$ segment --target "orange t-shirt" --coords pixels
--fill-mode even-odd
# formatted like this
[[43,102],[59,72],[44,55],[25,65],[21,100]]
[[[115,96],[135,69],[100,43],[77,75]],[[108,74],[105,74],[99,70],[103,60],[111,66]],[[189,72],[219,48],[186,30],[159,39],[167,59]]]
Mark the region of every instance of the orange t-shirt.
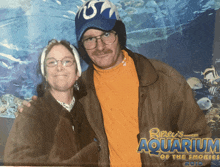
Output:
[[136,69],[132,58],[128,56],[127,52],[123,50],[124,57],[124,61],[117,66],[111,69],[105,70],[100,69],[94,65],[95,70],[94,73],[94,82],[96,91],[101,107],[103,115],[105,131],[108,139],[108,143],[110,152],[110,160],[111,166],[141,166],[141,162],[140,155],[137,151],[138,144],[137,135],[139,133],[138,116],[138,95],[139,81],[137,75]]

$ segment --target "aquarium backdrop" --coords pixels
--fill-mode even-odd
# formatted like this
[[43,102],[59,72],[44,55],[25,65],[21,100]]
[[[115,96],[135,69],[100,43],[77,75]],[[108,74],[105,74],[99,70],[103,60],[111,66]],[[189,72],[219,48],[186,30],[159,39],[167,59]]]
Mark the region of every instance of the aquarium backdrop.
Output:
[[[153,59],[157,59],[167,63],[178,71],[187,79],[191,77],[195,77],[202,79],[204,70],[220,62],[220,45],[218,45],[220,41],[220,14],[219,10],[220,6],[220,0],[110,0],[117,6],[120,16],[125,24],[127,33],[127,47],[133,51],[142,54],[148,58]],[[34,95],[36,95],[36,86],[41,82],[41,78],[37,74],[37,64],[38,58],[44,46],[53,38],[60,40],[65,39],[76,46],[75,24],[74,20],[77,9],[81,6],[84,0],[0,0],[0,97],[1,125],[0,151],[2,152],[8,133],[10,130],[14,117],[13,113],[16,108],[13,98],[25,99],[28,100]],[[83,71],[87,69],[88,65],[81,60]],[[4,107],[10,106],[6,111]],[[207,96],[203,91],[202,96]]]

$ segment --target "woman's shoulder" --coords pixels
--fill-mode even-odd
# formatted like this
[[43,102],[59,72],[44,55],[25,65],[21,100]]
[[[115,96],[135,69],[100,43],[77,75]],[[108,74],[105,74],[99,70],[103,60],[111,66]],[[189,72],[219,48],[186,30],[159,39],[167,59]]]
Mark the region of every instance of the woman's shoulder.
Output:
[[45,110],[44,108],[46,107],[45,104],[45,103],[42,98],[41,96],[40,98],[39,98],[36,100],[30,102],[31,106],[30,104],[30,107],[24,106],[23,111],[22,113],[19,113],[19,115],[22,115],[26,117],[35,117],[36,119],[41,117]]

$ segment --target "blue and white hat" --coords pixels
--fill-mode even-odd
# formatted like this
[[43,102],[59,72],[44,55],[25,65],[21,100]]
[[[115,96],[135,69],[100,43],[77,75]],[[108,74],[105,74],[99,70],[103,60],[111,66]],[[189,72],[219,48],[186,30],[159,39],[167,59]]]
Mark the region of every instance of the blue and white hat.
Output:
[[119,14],[115,5],[109,1],[107,0],[90,0],[86,2],[79,8],[79,9],[76,15],[75,20],[75,25],[76,31],[77,41],[81,41],[80,40],[84,32],[89,28],[97,28],[105,31],[109,31],[112,30],[116,22],[116,20],[121,20]]

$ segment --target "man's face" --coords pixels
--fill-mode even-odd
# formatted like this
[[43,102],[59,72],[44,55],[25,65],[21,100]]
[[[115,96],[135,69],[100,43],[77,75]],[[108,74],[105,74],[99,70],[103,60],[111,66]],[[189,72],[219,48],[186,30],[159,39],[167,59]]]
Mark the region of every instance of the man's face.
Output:
[[[120,45],[118,39],[118,35],[116,35],[116,37],[115,42],[111,44],[107,44],[103,43],[101,39],[97,39],[97,44],[95,48],[90,50],[86,49],[86,51],[88,55],[95,65],[102,69],[109,69],[114,67],[121,63],[123,59],[123,54],[120,48]],[[82,40],[90,38],[100,36],[98,35],[103,35],[104,32],[105,34],[105,31],[103,31],[95,29],[88,29],[84,34]]]

